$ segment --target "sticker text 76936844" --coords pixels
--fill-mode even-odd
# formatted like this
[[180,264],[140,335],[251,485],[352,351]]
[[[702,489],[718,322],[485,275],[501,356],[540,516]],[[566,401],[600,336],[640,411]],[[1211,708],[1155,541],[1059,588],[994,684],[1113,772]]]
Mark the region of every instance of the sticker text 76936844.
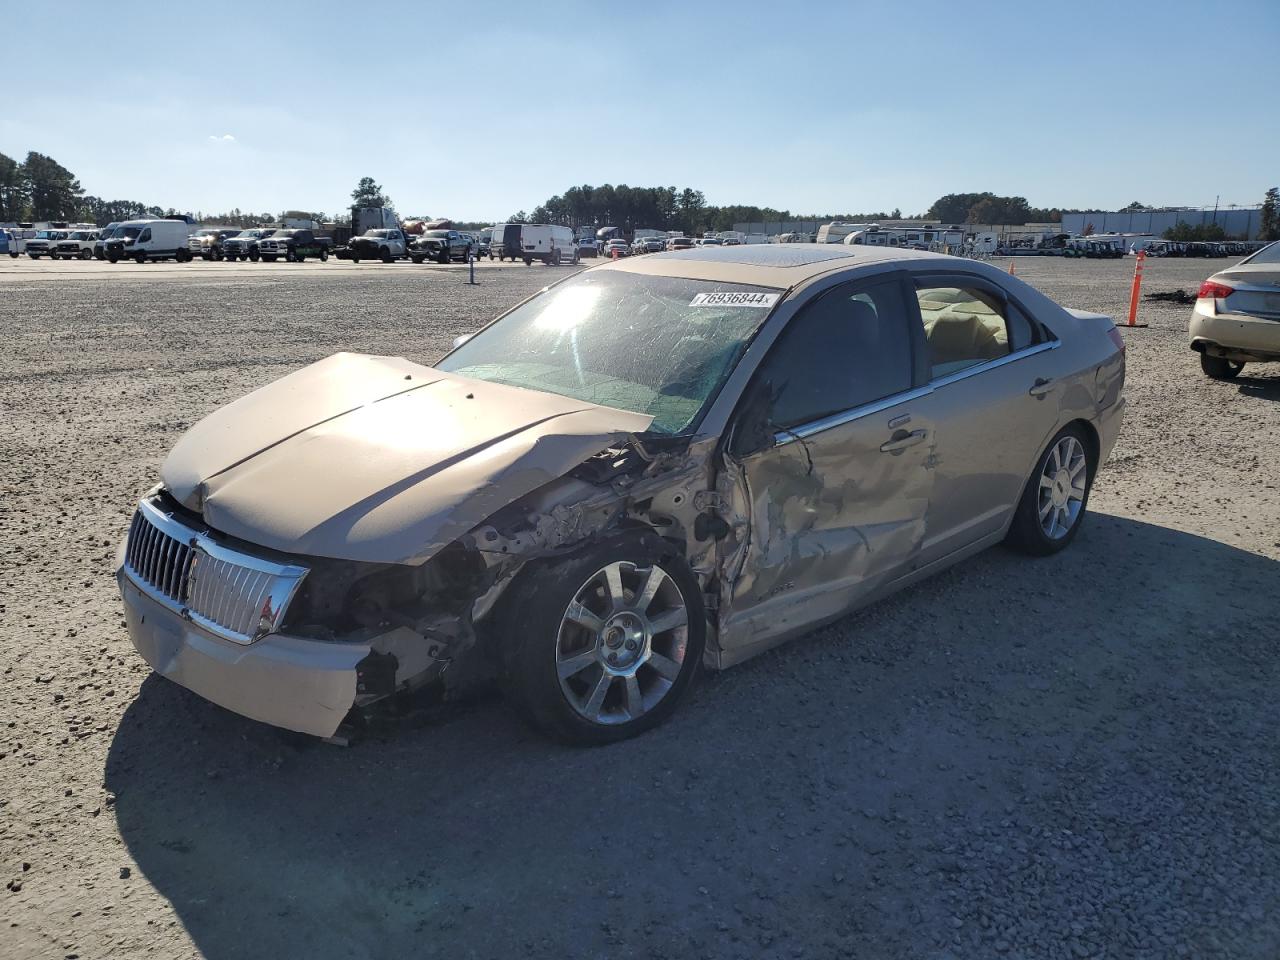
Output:
[[776,303],[780,295],[776,293],[765,293],[741,291],[737,292],[724,292],[702,293],[696,294],[690,302],[690,306],[716,306],[721,307],[728,306],[770,308]]

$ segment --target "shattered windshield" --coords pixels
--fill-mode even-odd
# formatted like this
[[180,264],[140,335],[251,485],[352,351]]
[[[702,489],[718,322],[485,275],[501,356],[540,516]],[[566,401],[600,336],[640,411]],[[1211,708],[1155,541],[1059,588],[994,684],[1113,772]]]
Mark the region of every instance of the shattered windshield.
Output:
[[675,435],[690,429],[723,384],[752,337],[781,296],[781,291],[766,287],[644,275],[615,271],[603,271],[566,281],[533,298],[466,342],[436,365],[439,369],[478,379],[538,390],[653,416],[652,431]]

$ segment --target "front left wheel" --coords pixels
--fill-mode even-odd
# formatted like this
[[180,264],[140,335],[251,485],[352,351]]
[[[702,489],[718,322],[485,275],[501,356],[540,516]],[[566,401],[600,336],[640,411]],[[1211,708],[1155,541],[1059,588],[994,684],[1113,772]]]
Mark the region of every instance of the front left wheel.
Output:
[[705,648],[705,615],[699,586],[682,555],[651,532],[624,535],[526,573],[509,598],[500,626],[507,635],[507,676],[516,698],[536,727],[553,736],[576,744],[604,744],[635,736],[668,718],[692,682]]

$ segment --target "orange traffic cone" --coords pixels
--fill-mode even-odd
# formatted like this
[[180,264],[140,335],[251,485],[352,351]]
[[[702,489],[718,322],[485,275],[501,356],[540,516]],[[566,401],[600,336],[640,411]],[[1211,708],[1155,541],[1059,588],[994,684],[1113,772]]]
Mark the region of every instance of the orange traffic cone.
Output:
[[1011,275],[1016,275],[1015,262],[1012,258],[1010,261],[1008,272]]
[[617,247],[612,248],[611,259],[618,260],[619,253]]

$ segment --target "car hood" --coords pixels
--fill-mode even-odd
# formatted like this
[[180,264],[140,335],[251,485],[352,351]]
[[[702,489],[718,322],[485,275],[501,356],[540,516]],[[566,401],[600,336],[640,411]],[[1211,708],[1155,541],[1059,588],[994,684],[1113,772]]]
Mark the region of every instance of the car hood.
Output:
[[163,484],[180,503],[199,512],[214,530],[283,552],[374,562],[421,563],[503,507],[564,474],[594,454],[651,424],[651,417],[545,393],[469,379],[398,358],[342,353],[308,366],[215,411],[183,434],[161,468]]

